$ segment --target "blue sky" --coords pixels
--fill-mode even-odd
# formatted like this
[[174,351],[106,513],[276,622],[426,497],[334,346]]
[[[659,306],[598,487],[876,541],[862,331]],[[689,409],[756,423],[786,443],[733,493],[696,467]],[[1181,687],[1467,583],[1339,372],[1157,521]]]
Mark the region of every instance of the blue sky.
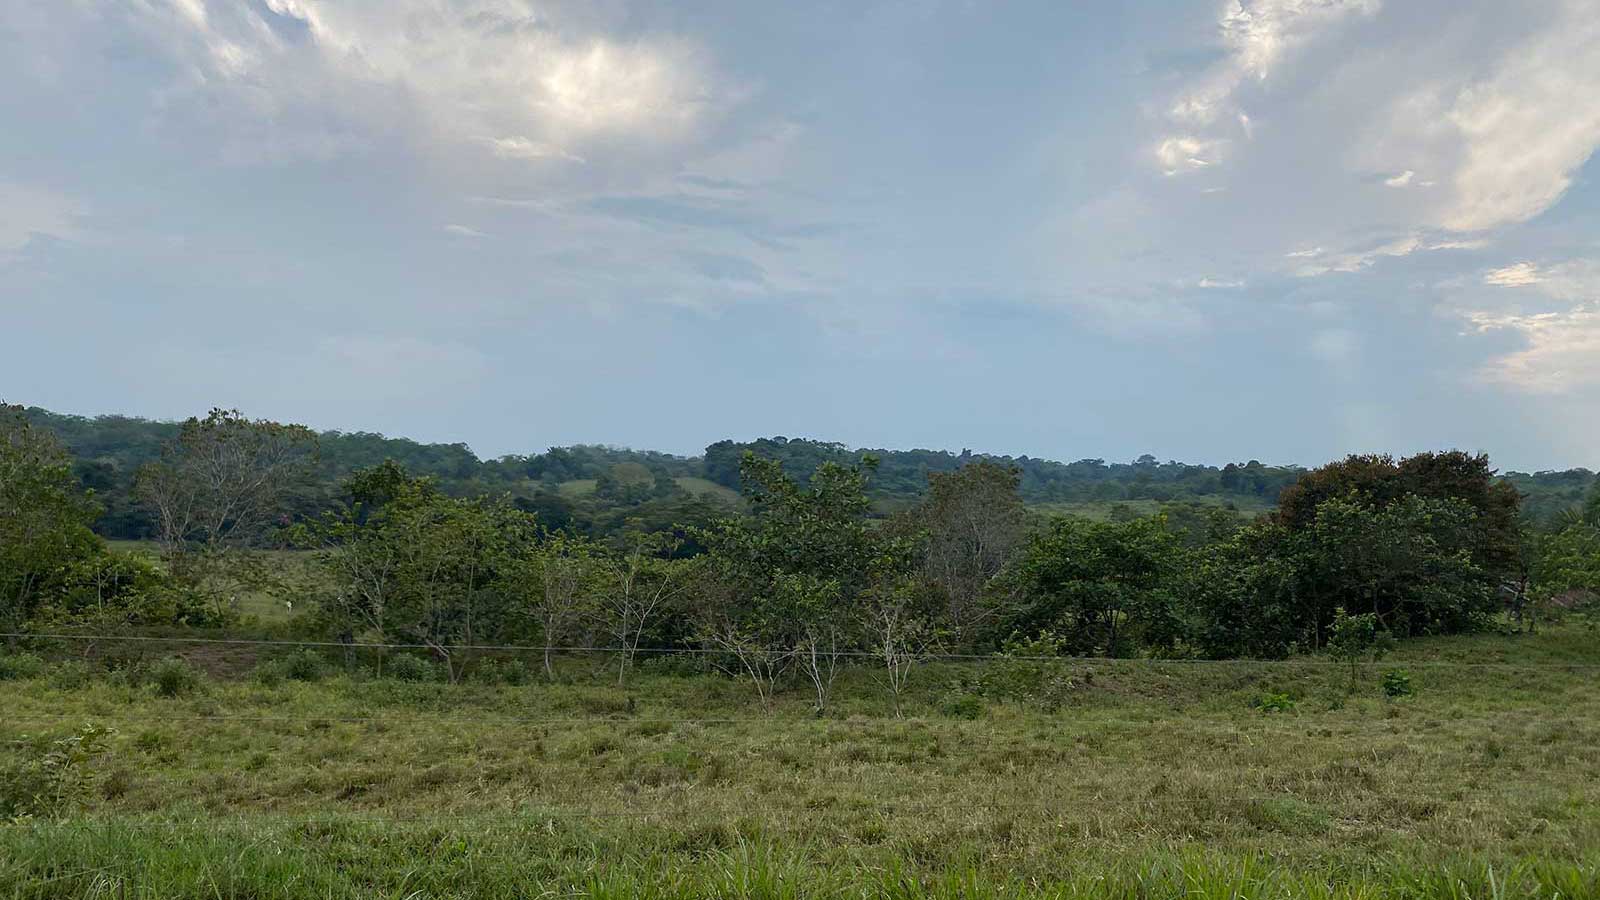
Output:
[[870,446],[963,448],[1044,456],[1316,463],[1348,452],[1467,447],[1522,470],[1600,464],[1600,12],[1600,0],[1283,0],[1176,2],[635,3],[624,0],[0,0],[0,398],[67,411],[181,417],[218,405],[313,425],[466,442],[489,456],[592,441],[691,452],[720,437],[811,436]]

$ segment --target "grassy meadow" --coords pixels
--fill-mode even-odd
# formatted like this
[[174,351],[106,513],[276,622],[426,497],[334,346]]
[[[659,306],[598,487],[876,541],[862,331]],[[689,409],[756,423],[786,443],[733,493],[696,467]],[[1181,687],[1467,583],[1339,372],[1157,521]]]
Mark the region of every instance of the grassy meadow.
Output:
[[[620,688],[605,656],[565,658],[554,684],[510,658],[482,660],[467,684],[373,677],[370,661],[283,653],[282,648],[143,644],[96,648],[92,663],[70,642],[41,646],[0,666],[0,793],[23,794],[54,752],[50,801],[0,827],[0,897],[658,896],[663,897],[1600,897],[1600,643],[1589,626],[1573,621],[1536,635],[1488,634],[1413,642],[1357,674],[1319,662],[994,661],[926,664],[915,673],[899,716],[870,667],[845,670],[828,713],[818,717],[798,685],[764,711],[751,688],[680,657],[648,661]],[[1390,699],[1379,686],[1383,672],[1407,673],[1413,695]],[[389,658],[388,671],[426,679],[429,670]],[[187,669],[162,660],[175,650],[191,657]]]

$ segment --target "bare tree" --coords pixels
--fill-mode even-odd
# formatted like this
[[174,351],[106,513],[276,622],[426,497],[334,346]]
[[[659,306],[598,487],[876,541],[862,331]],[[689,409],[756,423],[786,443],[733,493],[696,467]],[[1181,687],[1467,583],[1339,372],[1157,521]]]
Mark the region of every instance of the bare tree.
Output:
[[929,536],[923,574],[946,595],[944,615],[954,641],[961,646],[971,639],[976,630],[995,615],[998,607],[985,601],[986,588],[1016,552],[1025,535],[1025,513],[1018,490],[1018,470],[979,460],[950,473],[932,473],[929,477],[930,490],[916,517]]
[[827,622],[815,622],[805,624],[804,635],[794,649],[802,670],[812,685],[815,699],[814,713],[819,716],[826,711],[832,688],[841,667],[840,629],[837,625]]
[[874,653],[884,667],[884,680],[892,698],[897,717],[902,715],[902,695],[914,668],[924,657],[933,633],[928,618],[919,607],[919,584],[910,578],[900,578],[865,593],[861,610],[862,626]]
[[770,714],[778,685],[796,656],[794,647],[776,646],[753,631],[742,629],[732,621],[724,621],[702,632],[702,638],[708,644],[732,657],[732,663],[712,657],[713,664],[730,676],[736,678],[748,678],[754,686],[763,709]]
[[547,678],[554,678],[553,649],[569,637],[576,626],[593,615],[598,576],[598,560],[591,545],[582,539],[557,533],[538,546],[525,546],[507,569],[512,580],[510,588],[518,596],[522,612],[535,620],[540,627],[544,644],[543,665]]
[[273,519],[282,515],[285,492],[309,475],[315,458],[316,435],[303,426],[248,419],[235,410],[213,409],[204,419],[192,418],[185,422],[179,436],[163,450],[161,459],[144,467],[138,475],[138,492],[157,520],[158,537],[171,572],[205,594],[221,609],[223,585],[229,578],[251,580],[265,573],[228,566],[228,556],[257,542]]
[[686,590],[690,582],[689,561],[673,559],[672,555],[681,545],[681,540],[665,535],[649,535],[632,539],[628,550],[616,564],[612,583],[602,595],[603,624],[618,646],[618,686],[622,685],[633,664],[646,629],[655,616]]

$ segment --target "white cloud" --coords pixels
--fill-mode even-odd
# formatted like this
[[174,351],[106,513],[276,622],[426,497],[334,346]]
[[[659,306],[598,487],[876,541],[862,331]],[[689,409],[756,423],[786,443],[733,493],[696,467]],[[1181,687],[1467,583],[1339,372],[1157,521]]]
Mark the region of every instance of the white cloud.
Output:
[[1439,223],[1454,230],[1475,231],[1526,220],[1552,206],[1569,188],[1573,174],[1600,145],[1600,105],[1584,100],[1600,94],[1600,10],[1594,3],[1575,0],[1564,5],[1566,14],[1547,28],[1502,56],[1488,76],[1461,89],[1446,115],[1459,132],[1462,144],[1461,161],[1452,180],[1456,198]]
[[1432,241],[1424,248],[1431,251],[1444,250],[1470,250],[1483,249],[1489,245],[1489,240],[1480,238],[1472,239],[1464,239],[1446,238]]
[[1484,276],[1484,283],[1489,285],[1507,287],[1514,287],[1534,285],[1540,283],[1542,279],[1536,266],[1530,262],[1522,262],[1489,271]]
[[[623,137],[629,144],[669,142],[688,136],[706,113],[731,95],[718,93],[696,46],[671,34],[616,38],[582,6],[557,11],[526,0],[394,0],[376,5],[320,0],[267,0],[262,6],[234,3],[207,5],[200,0],[137,3],[123,13],[155,46],[179,64],[180,80],[155,95],[160,110],[191,107],[238,117],[241,123],[270,121],[273,140],[285,141],[282,154],[330,155],[350,150],[351,132],[381,143],[384,130],[421,123],[437,141],[477,143],[499,158],[583,160],[576,148],[588,142]],[[305,149],[279,134],[299,124],[315,133],[344,136],[342,145],[302,138]],[[412,122],[392,121],[400,108],[407,109]]]
[[1480,372],[1486,379],[1530,393],[1560,394],[1583,388],[1600,386],[1600,309],[1581,306],[1565,312],[1525,315],[1493,314],[1480,312],[1468,313],[1467,318],[1479,332],[1508,330],[1520,333],[1527,343],[1524,348],[1494,359]]
[[1189,84],[1169,106],[1167,117],[1186,131],[1166,137],[1160,144],[1157,157],[1167,175],[1198,167],[1191,160],[1200,160],[1199,165],[1210,163],[1203,155],[1183,149],[1186,141],[1206,147],[1224,138],[1200,130],[1225,127],[1249,140],[1253,136],[1252,118],[1241,108],[1237,95],[1248,83],[1263,84],[1289,53],[1321,36],[1329,27],[1352,17],[1376,13],[1380,0],[1256,0],[1247,4],[1241,0],[1228,0],[1218,17],[1217,28],[1226,56]]
[[1322,249],[1294,251],[1286,255],[1291,258],[1309,260],[1295,268],[1295,274],[1305,278],[1331,273],[1345,273],[1356,272],[1369,268],[1383,258],[1404,257],[1420,249],[1427,249],[1419,235],[1414,233],[1394,238],[1360,249],[1336,252],[1329,252]]
[[1188,136],[1173,136],[1165,139],[1156,147],[1155,155],[1166,175],[1173,175],[1183,171],[1201,168],[1211,165],[1220,154],[1224,142],[1213,140],[1205,140]]
[[1524,348],[1491,359],[1480,372],[1486,379],[1532,393],[1566,393],[1580,388],[1600,386],[1600,291],[1600,263],[1585,258],[1544,265],[1524,261],[1488,271],[1483,275],[1483,283],[1492,287],[1526,289],[1517,291],[1515,305],[1510,309],[1470,309],[1460,313],[1478,333],[1505,331],[1518,334],[1525,340]]
[[1326,274],[1358,272],[1370,268],[1382,259],[1406,257],[1418,252],[1483,249],[1489,243],[1483,239],[1427,238],[1421,230],[1406,234],[1335,251],[1317,247],[1291,251],[1285,254],[1286,258],[1300,261],[1293,270],[1299,277],[1313,277]]
[[1198,285],[1200,288],[1211,289],[1232,289],[1244,287],[1246,283],[1242,280],[1230,279],[1224,279],[1204,277],[1199,280]]
[[461,237],[474,238],[482,238],[490,236],[487,233],[461,224],[446,224],[443,230],[450,234]]
[[1524,261],[1488,271],[1484,276],[1484,284],[1502,287],[1523,287],[1536,286],[1541,293],[1553,299],[1570,303],[1590,302],[1600,297],[1600,262],[1584,259],[1575,259],[1542,266],[1528,261]]
[[559,147],[539,141],[534,141],[522,136],[503,137],[487,139],[493,154],[499,158],[528,160],[557,159],[582,164],[586,160]]
[[1410,185],[1415,174],[1413,170],[1408,169],[1383,181],[1386,186],[1399,188]]

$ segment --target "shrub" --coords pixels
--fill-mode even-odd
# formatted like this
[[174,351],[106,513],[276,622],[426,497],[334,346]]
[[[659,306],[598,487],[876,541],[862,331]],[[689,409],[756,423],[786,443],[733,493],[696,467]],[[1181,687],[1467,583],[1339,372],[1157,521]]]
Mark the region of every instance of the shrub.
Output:
[[516,659],[491,659],[484,660],[473,672],[474,679],[487,684],[522,685],[528,682],[528,671],[523,661]]
[[45,662],[39,657],[30,653],[0,654],[0,681],[38,678],[45,671]]
[[93,676],[93,671],[89,663],[79,660],[70,660],[59,663],[50,671],[50,681],[53,686],[62,690],[75,690],[80,689],[89,683]]
[[111,733],[109,729],[91,723],[83,726],[69,737],[47,742],[22,740],[16,743],[22,759],[0,771],[0,820],[37,816],[56,816],[68,811],[84,801],[93,778],[93,763],[105,750],[105,739]]
[[1354,692],[1361,663],[1368,660],[1377,661],[1393,647],[1393,638],[1386,632],[1381,630],[1376,614],[1347,615],[1343,608],[1337,608],[1328,641],[1328,652],[1333,659],[1349,666],[1349,692]]
[[199,672],[186,660],[176,657],[170,657],[155,664],[149,671],[150,680],[159,696],[171,698],[181,696],[193,691],[200,685],[201,679]]
[[384,673],[386,677],[401,681],[414,682],[437,681],[440,674],[437,666],[425,659],[410,654],[401,654],[391,658],[386,662]]
[[1394,699],[1413,696],[1415,692],[1409,673],[1402,669],[1391,669],[1382,676],[1381,686],[1384,693],[1387,697]]
[[309,682],[319,681],[325,675],[327,668],[325,659],[315,651],[308,649],[302,649],[284,656],[263,662],[257,668],[255,672],[256,681],[267,686],[275,686],[286,680]]
[[979,719],[984,713],[984,705],[979,697],[969,693],[953,693],[945,698],[940,708],[942,713],[948,717],[969,720]]
[[1288,693],[1276,693],[1268,692],[1256,698],[1253,703],[1253,707],[1264,713],[1290,712],[1296,708],[1296,702]]

